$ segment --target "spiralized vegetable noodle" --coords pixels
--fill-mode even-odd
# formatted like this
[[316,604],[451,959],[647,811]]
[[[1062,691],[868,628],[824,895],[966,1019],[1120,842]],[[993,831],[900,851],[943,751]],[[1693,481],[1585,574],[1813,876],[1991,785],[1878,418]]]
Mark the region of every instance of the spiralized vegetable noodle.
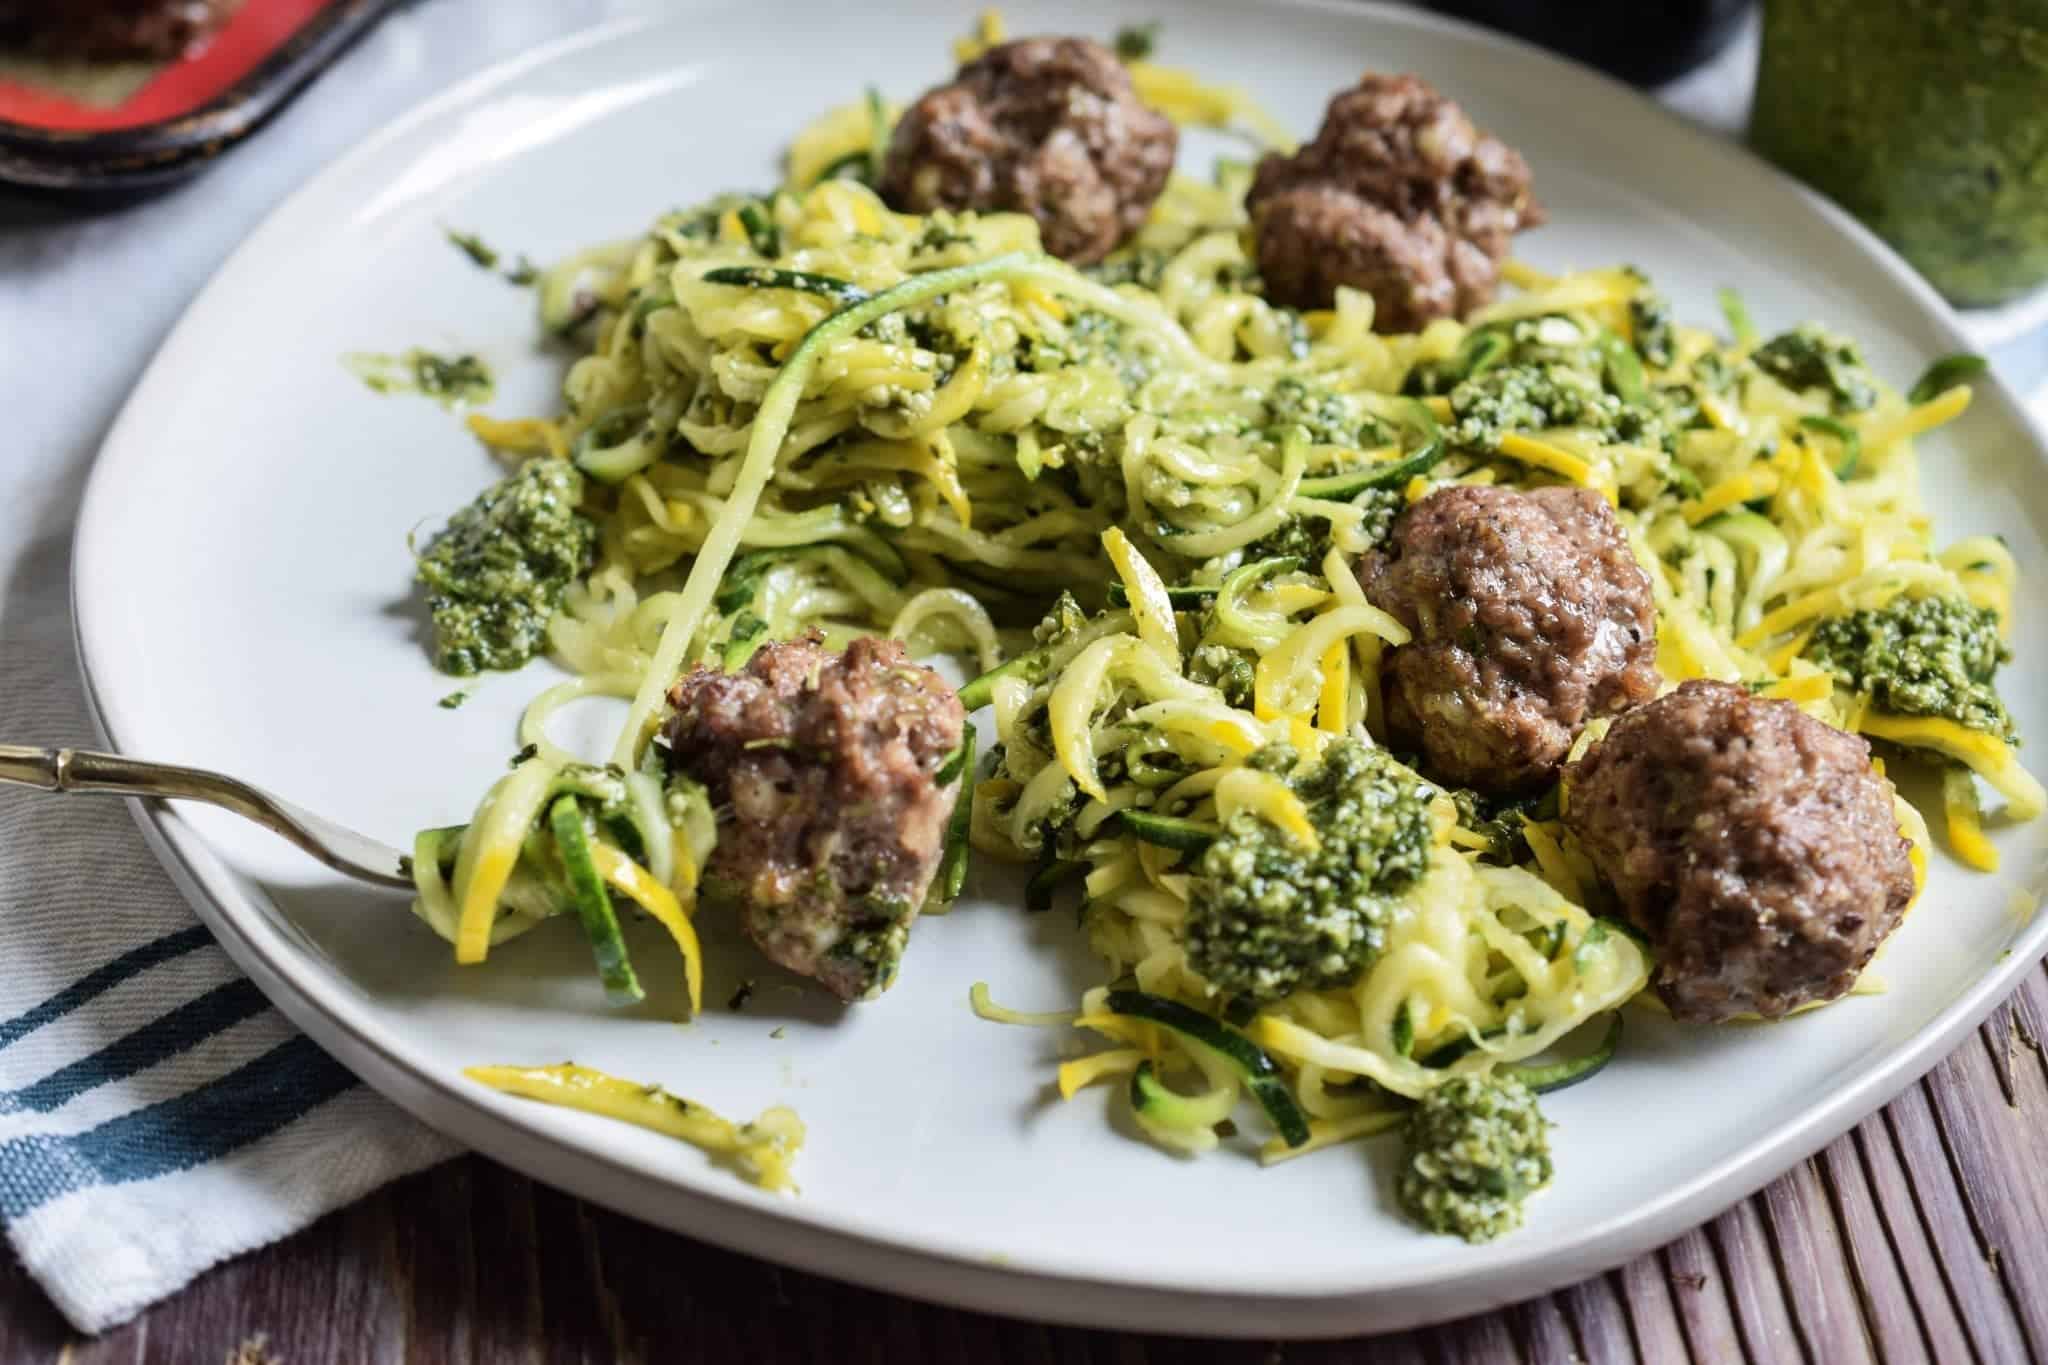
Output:
[[[970,831],[981,856],[1034,866],[1034,898],[1074,886],[1105,974],[1076,1017],[1114,1047],[1061,1068],[1062,1091],[1156,1067],[1196,1086],[1187,1114],[1228,1113],[1249,1081],[1165,1024],[1116,1010],[1111,982],[1220,1016],[1232,1002],[1190,963],[1186,927],[1201,841],[1247,813],[1311,845],[1318,835],[1291,783],[1335,745],[1382,743],[1381,659],[1408,631],[1365,599],[1354,566],[1403,507],[1448,482],[1586,486],[1610,501],[1654,587],[1662,674],[1739,682],[1951,770],[1943,812],[1957,852],[1988,864],[1973,775],[2025,820],[2048,804],[2003,737],[1875,707],[1803,653],[1818,623],[1904,598],[1959,597],[2009,620],[2018,571],[2003,544],[1978,537],[1938,549],[1921,498],[1914,438],[1967,408],[1966,385],[1912,403],[1884,385],[1856,412],[1756,367],[1753,340],[1668,323],[1651,283],[1630,269],[1508,273],[1518,288],[1469,320],[1377,335],[1369,296],[1341,289],[1332,309],[1298,314],[1261,298],[1244,239],[1248,162],[1174,181],[1133,243],[1086,272],[1043,255],[1029,217],[893,213],[859,180],[841,177],[897,111],[874,100],[831,112],[796,137],[783,190],[664,215],[642,237],[565,261],[542,281],[545,319],[589,338],[555,418],[472,423],[481,439],[509,455],[573,459],[590,481],[599,555],[550,628],[551,655],[575,676],[537,699],[521,731],[534,753],[494,787],[470,826],[422,837],[420,913],[471,962],[551,912],[520,874],[522,852],[571,758],[546,741],[547,714],[581,695],[629,698],[631,713],[612,758],[641,852],[598,830],[596,860],[608,883],[668,924],[695,972],[694,889],[717,834],[710,810],[667,798],[655,735],[674,676],[687,665],[733,666],[760,642],[819,628],[832,646],[879,631],[966,661],[1000,749],[973,790]],[[1552,808],[1524,810],[1505,839],[1466,804],[1406,773],[1432,814],[1423,872],[1389,901],[1378,951],[1354,980],[1297,990],[1232,1015],[1231,1026],[1270,1058],[1315,1147],[1382,1129],[1392,1104],[1460,1075],[1523,1062],[1642,992],[1652,966],[1644,946],[1611,919],[1592,867]],[[1472,381],[1514,364],[1542,368],[1589,399],[1573,419],[1531,426]],[[1139,86],[1177,117],[1264,129],[1243,98],[1147,64]],[[1147,1120],[1151,1137],[1190,1151],[1214,1145],[1213,1122]],[[1133,833],[1146,814],[1165,818],[1183,846]],[[1924,879],[1924,823],[1904,813]]]

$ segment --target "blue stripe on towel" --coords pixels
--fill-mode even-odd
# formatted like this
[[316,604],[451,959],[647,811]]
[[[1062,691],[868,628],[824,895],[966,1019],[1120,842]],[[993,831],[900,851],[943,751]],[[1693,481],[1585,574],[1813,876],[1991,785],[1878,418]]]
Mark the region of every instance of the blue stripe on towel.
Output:
[[195,925],[147,943],[106,963],[19,1016],[0,1022],[0,1049],[71,1011],[145,969],[211,943],[213,938],[202,925]]
[[0,1218],[11,1221],[64,1194],[87,1187],[140,1181],[202,1165],[270,1134],[353,1085],[354,1077],[302,1034],[288,1040],[232,1072],[180,1096],[122,1116],[77,1135],[32,1135],[0,1143]]
[[103,1048],[11,1093],[0,1093],[0,1113],[24,1111],[50,1112],[90,1089],[134,1074],[184,1051],[267,1008],[267,1000],[248,979],[237,979],[205,992]]

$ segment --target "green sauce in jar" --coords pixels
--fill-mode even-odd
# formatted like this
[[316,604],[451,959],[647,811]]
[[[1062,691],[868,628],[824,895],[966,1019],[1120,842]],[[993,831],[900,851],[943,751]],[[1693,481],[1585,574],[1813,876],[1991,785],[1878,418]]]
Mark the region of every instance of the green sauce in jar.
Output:
[[1749,135],[1756,150],[1838,201],[1892,244],[1955,304],[1975,307],[2006,302],[2048,280],[2048,0],[1766,0],[1763,51]]

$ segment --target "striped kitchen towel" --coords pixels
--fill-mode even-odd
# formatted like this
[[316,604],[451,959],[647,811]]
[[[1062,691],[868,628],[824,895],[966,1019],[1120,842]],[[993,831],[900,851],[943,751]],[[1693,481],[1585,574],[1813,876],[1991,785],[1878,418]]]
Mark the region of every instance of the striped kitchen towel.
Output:
[[[122,801],[0,789],[0,1219],[21,1262],[75,1327],[93,1333],[121,1322],[223,1259],[278,1239],[390,1180],[448,1156],[456,1149],[365,1088],[274,1010],[213,941],[151,856]],[[0,605],[0,739],[53,745],[94,743],[75,669],[67,595],[68,526],[10,549],[13,569]]]

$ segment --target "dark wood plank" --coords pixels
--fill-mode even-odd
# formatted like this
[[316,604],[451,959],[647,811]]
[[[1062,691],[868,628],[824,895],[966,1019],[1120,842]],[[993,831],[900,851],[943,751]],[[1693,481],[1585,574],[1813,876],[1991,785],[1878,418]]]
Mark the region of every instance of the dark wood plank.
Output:
[[1534,1365],[1575,1365],[1581,1358],[1560,1300],[1554,1295],[1528,1301],[1509,1310],[1525,1357]]
[[2014,1014],[2015,1033],[2018,1044],[2032,1053],[2044,1076],[2048,1078],[2048,963],[2044,963],[2041,969],[2025,977],[2010,1003]]
[[1506,1314],[1490,1313],[1461,1319],[1443,1325],[1427,1334],[1432,1365],[1461,1365],[1465,1362],[1522,1362],[1525,1358],[1510,1330]]
[[0,1247],[0,1362],[55,1360],[74,1336],[67,1324],[8,1249]]
[[[717,1252],[631,1220],[601,1214],[593,1223],[596,1241],[603,1248],[608,1280],[631,1327],[630,1354],[635,1359],[654,1361],[674,1360],[698,1332],[697,1319],[705,1313],[718,1311],[716,1300],[706,1297],[699,1264],[706,1259],[722,1259]],[[805,1316],[814,1318],[819,1331],[830,1331],[841,1319],[837,1295],[821,1295],[806,1303]],[[861,1352],[871,1351],[880,1338],[879,1332],[870,1332],[865,1339],[852,1344]],[[868,1357],[880,1363],[885,1358],[877,1352]],[[847,1356],[842,1342],[842,1358],[859,1359],[859,1355]]]
[[[1924,1086],[1916,1084],[1888,1107],[1883,1116],[1911,1195],[1911,1207],[1932,1246],[1939,1277],[1955,1301],[1962,1326],[1978,1359],[1993,1362],[2025,1359],[2024,1339],[2008,1298],[1983,1255],[1971,1225],[1964,1195],[1950,1166]],[[1907,1209],[1885,1205],[1888,1218],[1901,1218]],[[1934,1283],[1917,1283],[1922,1294],[1933,1293]]]
[[1766,1189],[1761,1197],[1762,1212],[1771,1237],[1795,1332],[1799,1335],[1806,1359],[1833,1364],[1874,1359],[1854,1285],[1847,1276],[1828,1273],[1845,1261],[1845,1252],[1814,1163],[1808,1160]]
[[1607,1365],[1635,1360],[1638,1354],[1630,1334],[1627,1312],[1610,1276],[1596,1276],[1563,1290],[1559,1295],[1579,1347],[1579,1357],[1593,1365]]
[[2048,1226],[2048,1204],[2040,1180],[2011,1180],[2014,1171],[2048,1171],[2048,1096],[2024,1072],[2014,1078],[2014,1089],[2002,1107],[1988,1037],[1984,1048],[1961,1047],[1929,1075],[1923,1084],[1936,1110],[1946,1148],[1960,1182],[1984,1256],[2002,1284],[2025,1333],[2033,1360],[2048,1356],[2048,1265],[2039,1257],[2024,1254],[2024,1248]]
[[478,1237],[473,1233],[474,1189],[482,1162],[451,1161],[435,1178],[409,1182],[421,1216],[394,1218],[394,1272],[405,1309],[405,1344],[410,1357],[427,1365],[478,1365],[470,1334],[477,1319],[478,1276]]
[[1640,1257],[1615,1272],[1620,1282],[1620,1291],[1630,1320],[1631,1332],[1639,1356],[1650,1365],[1683,1365],[1689,1355],[1670,1280],[1658,1255]]
[[[472,1188],[470,1213],[473,1242],[469,1255],[476,1260],[476,1295],[466,1315],[448,1315],[429,1298],[418,1302],[414,1313],[419,1335],[443,1335],[451,1356],[466,1348],[466,1359],[482,1364],[502,1359],[521,1365],[539,1365],[547,1356],[545,1345],[549,1323],[542,1295],[542,1248],[533,1197],[536,1186],[524,1176],[482,1161],[469,1161]],[[430,1173],[420,1179],[432,1182],[437,1173]]]
[[204,1293],[176,1295],[144,1316],[92,1343],[92,1351],[73,1353],[73,1361],[227,1360],[237,1351],[260,1341],[271,1356],[300,1365],[341,1365],[345,1362],[394,1360],[403,1357],[404,1320],[386,1258],[393,1210],[388,1200],[374,1198],[343,1211],[261,1254],[232,1261],[207,1276]]
[[1051,1327],[1046,1329],[1051,1352],[1051,1358],[1055,1365],[1091,1365],[1094,1357],[1090,1347],[1094,1335],[1078,1329],[1065,1327]]
[[1709,1238],[1714,1247],[1745,1350],[1752,1359],[1774,1361],[1804,1359],[1801,1340],[1796,1332],[1757,1199],[1736,1205],[1709,1225]]
[[[1858,1152],[1856,1134],[1837,1139],[1817,1160],[1824,1191],[1841,1229],[1843,1251],[1878,1358],[1898,1361],[1932,1354],[1932,1340],[1915,1309],[1915,1296],[1910,1292],[1900,1259],[1879,1216],[1872,1187]],[[1944,1319],[1950,1331],[1942,1340],[1955,1359],[1966,1353],[1967,1347],[1949,1312]],[[1945,1290],[1932,1298],[1943,1310],[1950,1307]]]
[[1930,1234],[1905,1169],[1888,1112],[1868,1120],[1855,1133],[1858,1155],[1872,1184],[1874,1209],[1899,1260],[1913,1306],[1938,1360],[1969,1359],[1975,1351],[1973,1339],[1963,1325],[1963,1309],[1941,1265],[1941,1253]]
[[2000,1089],[2009,1105],[2017,1102],[2014,1052],[2017,1046],[2017,1034],[2012,1005],[2008,1003],[1995,1010],[1979,1030],[1979,1035],[1985,1044]]
[[222,1267],[133,1323],[91,1342],[76,1340],[12,1259],[0,1266],[0,1360],[95,1365],[244,1359],[303,1365],[667,1362],[999,1362],[1003,1365],[1316,1365],[1363,1360],[1439,1365],[1507,1361],[1856,1360],[2021,1360],[2048,1343],[2048,1065],[2038,1047],[2048,1028],[2048,973],[2034,973],[1998,1020],[1888,1110],[1752,1200],[1647,1258],[1552,1296],[1427,1330],[1346,1342],[1283,1344],[1134,1336],[1035,1325],[913,1303],[735,1256],[578,1202],[474,1157],[396,1185],[276,1246]]
[[[1050,1331],[1041,1325],[1017,1322],[1009,1324],[1009,1330],[999,1333],[997,1338],[998,1358],[1004,1365],[1056,1365]],[[814,1334],[810,1338],[807,1358],[821,1360],[832,1359],[831,1338]]]
[[1733,1307],[1720,1267],[1705,1228],[1696,1229],[1666,1246],[1661,1252],[1687,1341],[1695,1359],[1714,1362],[1741,1359],[1742,1347]]

